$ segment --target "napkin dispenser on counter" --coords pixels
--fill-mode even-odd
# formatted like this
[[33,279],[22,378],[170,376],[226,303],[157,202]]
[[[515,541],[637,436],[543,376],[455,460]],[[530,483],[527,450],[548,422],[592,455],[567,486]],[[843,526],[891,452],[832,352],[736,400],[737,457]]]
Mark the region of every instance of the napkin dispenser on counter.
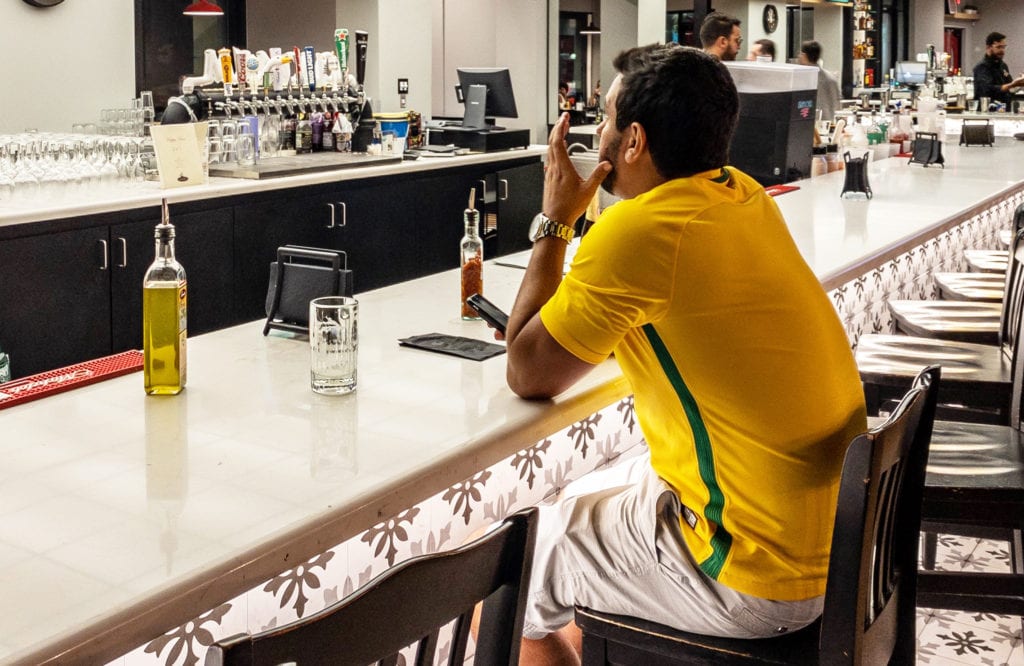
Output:
[[994,144],[994,126],[988,118],[982,119],[965,119],[963,121],[960,138],[960,145],[972,146],[979,145],[992,147]]
[[871,151],[866,152],[859,157],[851,157],[849,150],[843,154],[845,177],[843,189],[840,196],[845,199],[871,199],[873,195],[868,176],[868,165],[870,161]]
[[934,164],[944,167],[944,158],[942,154],[942,142],[937,133],[917,131],[913,142],[912,155],[908,164],[920,164],[924,166],[928,166]]
[[309,303],[312,299],[324,296],[353,296],[353,272],[347,269],[347,255],[344,251],[288,245],[278,248],[276,261],[271,263],[266,304],[267,320],[262,334],[267,335],[271,328],[304,334],[308,333]]

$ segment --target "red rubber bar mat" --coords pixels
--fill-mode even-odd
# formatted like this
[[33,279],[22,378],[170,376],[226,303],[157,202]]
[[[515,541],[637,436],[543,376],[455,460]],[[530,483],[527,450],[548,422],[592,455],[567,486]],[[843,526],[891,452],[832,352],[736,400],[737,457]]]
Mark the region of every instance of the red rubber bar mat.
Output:
[[143,353],[139,350],[132,350],[45,372],[0,384],[0,410],[9,407],[134,372],[139,371],[143,365]]
[[799,186],[787,185],[773,185],[765,188],[766,193],[774,197],[789,192],[800,189]]

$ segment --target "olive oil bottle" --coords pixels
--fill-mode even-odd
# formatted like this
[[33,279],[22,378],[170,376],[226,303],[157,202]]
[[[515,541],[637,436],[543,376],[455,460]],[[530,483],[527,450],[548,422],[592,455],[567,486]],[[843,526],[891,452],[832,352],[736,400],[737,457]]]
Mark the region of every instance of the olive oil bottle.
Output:
[[187,287],[185,271],[175,258],[175,227],[170,223],[167,202],[165,198],[162,202],[162,221],[155,229],[155,259],[145,274],[143,285],[143,338],[145,391],[152,395],[176,395],[186,386]]

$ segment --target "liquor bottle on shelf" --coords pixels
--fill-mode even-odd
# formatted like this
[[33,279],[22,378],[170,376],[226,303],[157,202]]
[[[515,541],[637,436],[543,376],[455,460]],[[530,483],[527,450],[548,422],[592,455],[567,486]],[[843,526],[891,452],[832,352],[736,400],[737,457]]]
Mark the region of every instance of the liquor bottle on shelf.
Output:
[[187,285],[185,271],[175,257],[175,228],[170,222],[167,202],[165,198],[162,202],[162,222],[155,227],[155,259],[146,272],[143,282],[143,326],[144,382],[146,393],[152,395],[172,395],[180,393],[186,383],[187,297]]
[[461,319],[466,320],[477,320],[481,318],[475,310],[466,303],[466,299],[473,294],[483,294],[482,266],[483,258],[483,241],[479,234],[479,211],[475,209],[474,202],[475,190],[471,190],[468,207],[464,212],[464,235],[460,242],[461,274]]

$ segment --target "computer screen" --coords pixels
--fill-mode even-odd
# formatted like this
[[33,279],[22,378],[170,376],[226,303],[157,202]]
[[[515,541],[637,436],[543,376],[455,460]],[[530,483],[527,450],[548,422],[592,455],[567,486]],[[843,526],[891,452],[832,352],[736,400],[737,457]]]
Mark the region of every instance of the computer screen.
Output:
[[925,83],[927,79],[927,64],[923,62],[909,61],[897,61],[895,68],[895,77],[897,82],[904,85],[920,85]]
[[[486,98],[484,114],[489,120],[495,117],[518,118],[509,70],[505,68],[458,68],[457,73],[459,81],[459,101],[465,101],[471,92],[470,87],[475,85],[486,87]],[[470,110],[467,104],[467,112]]]

